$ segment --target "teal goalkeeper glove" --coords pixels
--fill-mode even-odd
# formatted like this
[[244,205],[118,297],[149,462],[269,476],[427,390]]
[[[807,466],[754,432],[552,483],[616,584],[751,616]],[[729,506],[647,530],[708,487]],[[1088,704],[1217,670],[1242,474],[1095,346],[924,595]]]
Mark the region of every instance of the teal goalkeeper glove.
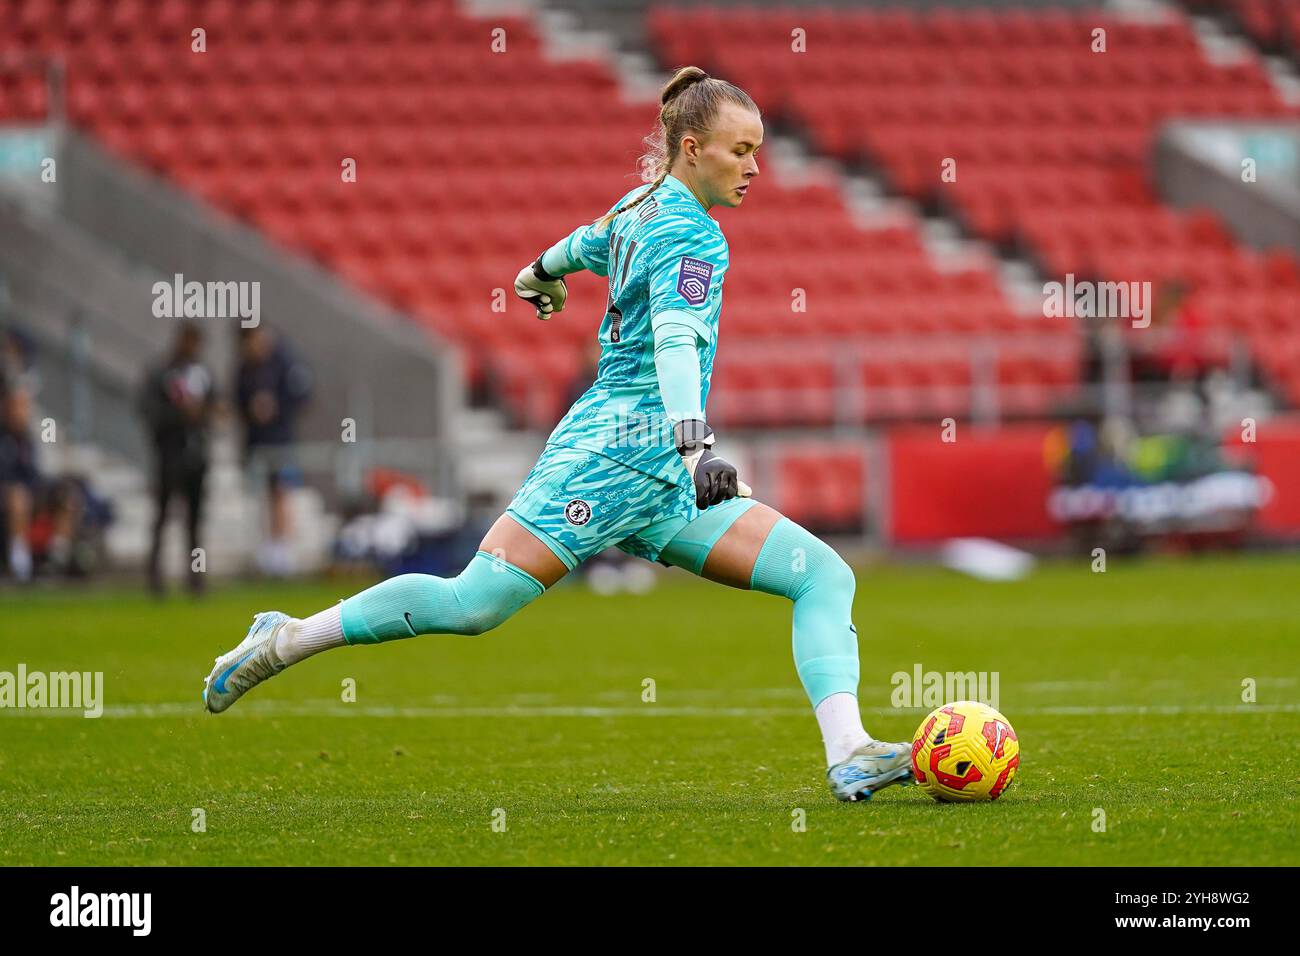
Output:
[[675,424],[675,445],[694,483],[697,507],[702,510],[734,497],[752,497],[752,491],[747,484],[739,480],[735,466],[713,453],[711,449],[715,441],[714,432],[703,420],[686,419]]
[[537,318],[544,320],[563,310],[567,297],[567,286],[562,276],[554,276],[545,271],[541,264],[541,257],[520,271],[514,283],[516,295],[536,308]]

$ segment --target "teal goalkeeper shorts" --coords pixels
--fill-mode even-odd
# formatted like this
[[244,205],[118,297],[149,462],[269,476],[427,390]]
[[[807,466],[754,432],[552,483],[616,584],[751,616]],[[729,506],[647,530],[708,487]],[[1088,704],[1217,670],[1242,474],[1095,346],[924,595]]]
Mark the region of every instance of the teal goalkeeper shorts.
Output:
[[506,510],[508,514],[544,542],[570,569],[612,545],[630,554],[668,565],[660,557],[667,545],[681,534],[674,547],[672,563],[698,574],[711,547],[740,515],[756,503],[751,499],[734,498],[700,512],[695,503],[693,490],[685,483],[671,484],[633,469],[595,452],[549,443]]

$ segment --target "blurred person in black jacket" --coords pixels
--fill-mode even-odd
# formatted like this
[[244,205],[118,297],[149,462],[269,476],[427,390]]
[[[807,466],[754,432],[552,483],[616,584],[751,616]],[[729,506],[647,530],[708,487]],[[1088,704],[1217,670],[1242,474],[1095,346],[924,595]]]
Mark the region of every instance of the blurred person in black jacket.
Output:
[[17,387],[8,386],[0,400],[0,522],[4,532],[6,562],[10,573],[21,582],[32,577],[33,562],[29,539],[30,526],[41,481],[35,458],[35,449],[30,426],[30,401],[25,391]]
[[26,387],[30,390],[30,380],[35,376],[30,367],[30,342],[14,328],[2,328],[0,332],[0,397],[15,389]]
[[148,569],[150,588],[157,594],[163,593],[164,587],[160,566],[162,538],[169,503],[174,495],[180,495],[186,502],[187,529],[191,560],[188,586],[195,594],[203,589],[203,574],[196,570],[192,559],[199,544],[204,482],[209,464],[209,432],[216,402],[215,383],[211,371],[201,360],[203,334],[197,323],[185,322],[178,327],[170,355],[147,375],[140,397],[140,410],[151,436],[155,450],[154,485],[156,516],[153,528]]
[[301,479],[294,452],[297,418],[311,395],[312,381],[310,369],[295,354],[285,341],[259,325],[240,330],[236,391],[238,411],[245,428],[246,461],[255,481],[266,483],[268,497],[269,537],[259,549],[258,560],[262,572],[277,575],[291,575],[293,566],[290,544],[293,532],[289,507],[289,492]]
[[[34,408],[27,387],[10,382],[0,400],[0,539],[5,542],[4,557],[10,573],[20,581],[29,580],[38,569],[74,574],[87,572],[90,562],[76,551],[83,530],[88,492],[84,479],[66,475],[58,476],[42,473],[37,462],[37,447],[33,438]],[[107,523],[102,514],[96,521],[98,528]],[[53,426],[42,422],[42,429]],[[103,501],[96,499],[97,509]]]

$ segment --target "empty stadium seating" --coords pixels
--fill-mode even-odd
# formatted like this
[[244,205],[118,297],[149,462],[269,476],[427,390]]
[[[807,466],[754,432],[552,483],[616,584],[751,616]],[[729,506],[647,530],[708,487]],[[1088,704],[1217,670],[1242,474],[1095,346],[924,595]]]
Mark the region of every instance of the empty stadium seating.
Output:
[[[603,282],[592,276],[574,277],[569,311],[542,324],[507,292],[520,265],[575,226],[598,216],[632,185],[642,138],[656,122],[654,105],[624,105],[609,69],[598,62],[548,62],[529,21],[511,17],[469,18],[452,3],[408,0],[252,0],[119,0],[0,0],[0,20],[14,27],[0,47],[66,61],[68,113],[109,148],[162,174],[436,328],[462,347],[473,380],[499,391],[527,424],[545,428],[557,419],[604,306]],[[966,413],[975,343],[1000,342],[994,378],[1009,385],[1008,414],[1041,414],[1073,389],[1078,341],[1068,322],[1024,324],[1004,299],[989,262],[952,272],[929,259],[913,219],[870,230],[854,225],[838,191],[828,186],[785,187],[768,172],[741,211],[719,212],[733,251],[710,414],[730,426],[797,425]],[[49,106],[39,70],[0,71],[0,120],[39,120]],[[1046,364],[1016,357],[1018,348],[1056,356]],[[195,28],[205,30],[206,53],[190,49]],[[340,176],[344,159],[356,160],[356,182]]]
[[1225,16],[1237,25],[1266,51],[1290,56],[1300,66],[1300,6],[1290,0],[1183,0],[1185,6],[1197,13],[1216,13]]
[[804,526],[830,532],[860,530],[864,510],[867,478],[862,445],[857,441],[844,443],[824,442],[796,442],[783,446],[776,470],[776,486],[772,491],[772,500],[780,503],[783,514]]
[[[1238,245],[1209,211],[1178,212],[1162,205],[1147,180],[1147,165],[1160,122],[1181,117],[1294,119],[1297,113],[1281,101],[1257,60],[1219,66],[1207,62],[1186,19],[1173,13],[1164,23],[1134,22],[1106,12],[960,10],[906,11],[785,10],[730,8],[656,9],[648,17],[648,30],[665,64],[705,60],[707,67],[744,85],[775,117],[804,129],[810,141],[827,154],[874,167],[897,192],[950,212],[973,234],[1029,255],[1047,276],[1154,281],[1178,277],[1194,281],[1198,305],[1216,331],[1240,336],[1288,400],[1300,402],[1300,366],[1296,362],[1300,289],[1294,256],[1284,252],[1260,253]],[[807,53],[792,53],[792,30],[804,29]],[[1092,52],[1093,30],[1106,30],[1106,52]],[[946,159],[956,160],[954,181],[940,177]]]

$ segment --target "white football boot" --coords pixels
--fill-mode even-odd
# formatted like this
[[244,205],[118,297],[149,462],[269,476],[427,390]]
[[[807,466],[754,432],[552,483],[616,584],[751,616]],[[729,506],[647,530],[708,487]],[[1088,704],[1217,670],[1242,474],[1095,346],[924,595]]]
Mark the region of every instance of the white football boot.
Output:
[[235,649],[215,659],[214,667],[204,683],[203,699],[208,712],[219,713],[227,709],[244,694],[258,684],[283,670],[286,666],[275,654],[276,636],[283,625],[293,620],[289,615],[276,611],[257,613],[246,636]]
[[870,800],[874,793],[891,784],[906,785],[912,783],[911,756],[911,744],[873,741],[858,748],[845,760],[830,767],[827,772],[827,778],[831,791],[838,800],[848,802]]

